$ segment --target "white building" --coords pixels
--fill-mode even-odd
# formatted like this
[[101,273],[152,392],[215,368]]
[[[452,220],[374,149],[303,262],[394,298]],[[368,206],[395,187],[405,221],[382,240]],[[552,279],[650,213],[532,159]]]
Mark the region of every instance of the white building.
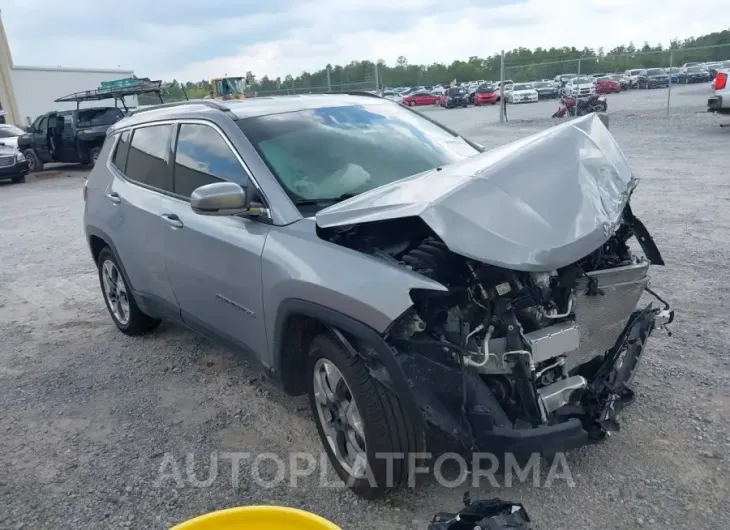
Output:
[[[50,111],[76,108],[76,103],[55,103],[55,99],[73,93],[96,89],[102,81],[110,81],[134,76],[134,72],[130,70],[92,69],[18,66],[13,64],[11,52],[0,16],[0,107],[5,113],[5,121],[21,126],[27,125],[40,115]],[[114,106],[114,99],[81,103],[81,107]],[[124,98],[128,107],[137,107],[137,102],[135,98]]]

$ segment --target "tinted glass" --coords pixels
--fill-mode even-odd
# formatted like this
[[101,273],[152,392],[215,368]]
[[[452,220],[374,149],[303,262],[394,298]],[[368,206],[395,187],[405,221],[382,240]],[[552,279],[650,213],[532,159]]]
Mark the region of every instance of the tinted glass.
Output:
[[535,89],[536,88],[545,88],[550,86],[549,83],[543,82],[538,82],[534,84]]
[[656,68],[654,69],[648,69],[647,71],[647,75],[661,75],[667,73],[662,69]]
[[133,133],[126,164],[125,173],[129,178],[143,184],[163,190],[170,191],[167,181],[167,156],[172,128],[170,124],[138,128]]
[[111,125],[123,117],[123,113],[120,109],[112,107],[106,108],[84,109],[79,111],[78,116],[79,124],[87,126],[100,125]]
[[312,109],[239,120],[238,124],[293,201],[304,200],[332,199],[345,194],[357,194],[406,177],[475,155],[477,151],[462,139],[453,135],[417,114],[395,105],[374,103],[366,105]]
[[246,179],[243,167],[231,149],[219,133],[211,127],[199,124],[182,124],[179,131],[176,150],[174,170],[174,193],[188,198],[196,188],[204,185],[225,180],[245,185]]
[[121,133],[119,141],[118,141],[113,159],[113,163],[118,169],[124,173],[128,154],[129,150],[129,143],[130,131],[125,131]]
[[692,73],[698,73],[702,71],[703,70],[699,67],[688,67],[687,70],[687,72]]
[[489,84],[483,84],[478,88],[478,92],[481,93],[488,93],[492,92],[496,89],[493,85]]
[[533,88],[532,85],[528,84],[517,84],[513,85],[513,91],[529,90]]

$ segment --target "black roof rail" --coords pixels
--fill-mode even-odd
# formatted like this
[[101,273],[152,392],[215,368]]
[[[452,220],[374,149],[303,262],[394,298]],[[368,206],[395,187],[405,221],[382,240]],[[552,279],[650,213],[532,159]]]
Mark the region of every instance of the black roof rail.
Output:
[[165,103],[134,110],[129,114],[130,116],[153,110],[171,108],[194,104],[203,105],[213,109],[225,112],[230,112],[230,108],[226,106],[218,101],[211,99],[191,99],[193,100],[188,100]]

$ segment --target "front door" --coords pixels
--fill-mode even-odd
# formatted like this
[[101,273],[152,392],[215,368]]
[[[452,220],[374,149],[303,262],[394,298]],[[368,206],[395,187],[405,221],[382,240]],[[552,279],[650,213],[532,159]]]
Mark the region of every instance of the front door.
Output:
[[238,216],[222,217],[205,216],[194,213],[189,204],[190,193],[200,186],[221,181],[231,181],[249,187],[249,178],[236,153],[221,131],[210,125],[199,123],[183,123],[179,126],[173,169],[173,196],[162,198],[162,215],[168,225],[165,237],[165,252],[168,275],[181,310],[182,319],[188,324],[205,332],[210,332],[233,345],[254,352],[268,352],[266,333],[264,327],[261,256],[270,225]]
[[49,116],[47,115],[40,118],[34,125],[32,136],[33,140],[33,148],[40,161],[44,163],[52,162],[53,158],[51,153],[48,135],[49,133]]

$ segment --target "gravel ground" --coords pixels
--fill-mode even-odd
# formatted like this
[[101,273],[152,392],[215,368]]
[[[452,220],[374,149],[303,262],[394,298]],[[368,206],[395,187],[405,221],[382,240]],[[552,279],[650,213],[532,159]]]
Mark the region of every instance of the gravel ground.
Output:
[[[185,454],[193,453],[198,480],[206,478],[211,455],[226,451],[278,454],[287,463],[291,452],[319,453],[319,445],[305,399],[289,399],[230,352],[181,328],[165,324],[152,336],[132,339],[117,332],[106,312],[81,228],[83,173],[70,168],[22,184],[0,186],[0,484],[0,529],[164,528],[201,513],[232,506],[272,502],[312,510],[347,528],[423,529],[434,511],[458,509],[465,487],[447,488],[430,481],[380,502],[364,503],[340,488],[322,486],[319,473],[266,488],[254,483],[252,466],[242,463],[239,486],[232,485],[230,461],[219,461],[213,483],[193,485],[185,466]],[[730,368],[727,294],[730,229],[730,187],[726,154],[730,131],[719,129],[716,119],[703,113],[704,87],[688,87],[683,105],[666,121],[658,91],[623,94],[612,99],[611,127],[641,180],[633,206],[651,230],[668,264],[654,271],[653,284],[679,312],[671,337],[658,332],[651,341],[635,385],[640,399],[622,415],[622,430],[605,444],[574,451],[566,457],[573,482],[558,478],[548,487],[517,481],[513,486],[472,488],[472,497],[499,497],[522,501],[540,529],[675,528],[727,528],[730,433]],[[550,126],[551,105],[539,103],[547,112],[522,120],[511,110],[509,125],[493,125],[492,108],[429,111],[432,116],[488,146],[497,145]],[[183,478],[179,486],[171,476],[174,458]],[[271,465],[263,465],[262,476],[271,477]]]

